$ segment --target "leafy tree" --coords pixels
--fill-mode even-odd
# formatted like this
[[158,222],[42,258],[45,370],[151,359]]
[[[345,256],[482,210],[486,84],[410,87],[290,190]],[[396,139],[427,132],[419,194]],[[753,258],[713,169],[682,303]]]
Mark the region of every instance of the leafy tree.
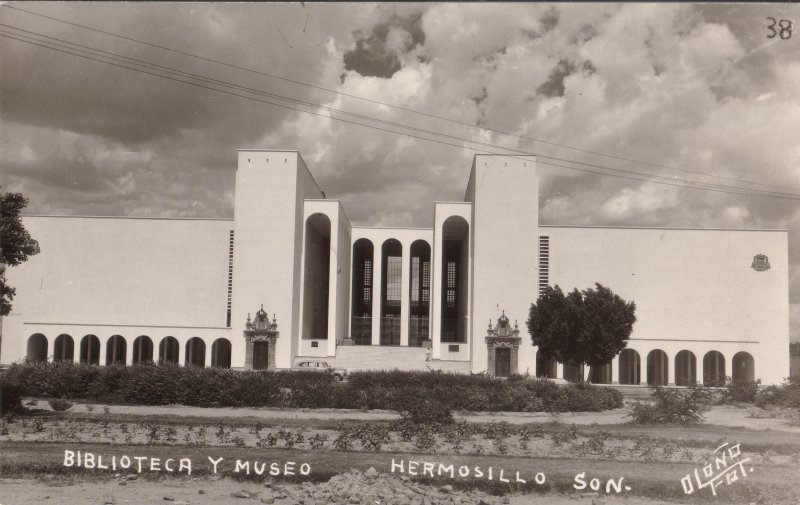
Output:
[[5,279],[5,270],[7,266],[15,266],[27,260],[31,256],[40,252],[38,243],[30,235],[24,227],[20,218],[20,212],[27,205],[28,201],[21,193],[5,193],[0,196],[0,252],[2,256],[0,263],[0,316],[9,315],[11,308],[11,302],[15,294],[15,289],[7,285]]
[[547,287],[535,304],[531,305],[527,326],[533,342],[545,356],[553,358],[562,363],[577,366],[584,364],[594,367],[600,367],[622,351],[626,346],[636,320],[634,302],[627,302],[606,287],[598,283],[594,287],[580,291],[576,289],[565,295],[559,286]]

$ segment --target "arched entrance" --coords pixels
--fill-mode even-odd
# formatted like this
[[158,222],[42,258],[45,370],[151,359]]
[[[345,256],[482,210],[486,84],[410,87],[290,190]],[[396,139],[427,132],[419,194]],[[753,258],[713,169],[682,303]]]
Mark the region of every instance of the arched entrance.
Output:
[[683,350],[676,355],[675,362],[675,384],[679,386],[687,386],[696,384],[696,357],[691,351]]
[[755,382],[754,359],[749,353],[743,351],[735,354],[732,361],[732,380],[735,382]]
[[231,342],[225,338],[217,338],[212,345],[211,366],[213,367],[230,368],[231,364]]
[[703,361],[703,384],[707,386],[724,386],[726,378],[725,359],[721,352],[713,350],[705,354]]
[[537,349],[536,356],[536,376],[544,378],[557,378],[557,361],[552,358],[545,357],[541,351]]
[[43,363],[47,361],[48,353],[48,342],[46,337],[40,333],[35,333],[28,338],[27,345],[27,351],[26,358],[29,363]]
[[620,353],[619,360],[619,378],[620,384],[627,385],[636,385],[640,384],[640,356],[638,352],[632,349],[625,349]]
[[387,239],[382,246],[381,318],[380,331],[380,345],[387,346],[400,346],[401,321],[401,308],[402,292],[401,288],[403,252],[401,243],[395,239]]
[[612,378],[612,366],[611,362],[608,362],[603,365],[591,367],[590,382],[594,384],[611,384],[613,379]]
[[668,384],[668,372],[669,360],[667,355],[663,350],[655,349],[648,354],[647,359],[647,381],[648,385],[657,385],[662,386]]
[[325,214],[316,213],[308,217],[305,224],[304,273],[302,335],[302,339],[323,340],[328,338],[328,318],[331,222]]
[[83,337],[80,344],[80,363],[99,365],[100,353],[100,339],[96,336],[91,334]]
[[431,248],[427,241],[417,240],[411,244],[410,253],[409,320],[409,346],[418,347],[430,339],[429,330],[430,296],[431,266],[430,260]]
[[200,337],[193,337],[186,343],[185,356],[185,362],[186,366],[194,366],[202,368],[205,366],[205,343]]
[[106,346],[106,365],[126,365],[126,353],[127,351],[125,338],[119,335],[114,335],[108,339]]
[[74,342],[71,336],[67,334],[61,334],[56,339],[54,343],[54,353],[53,357],[54,361],[69,362],[73,362],[74,358]]
[[466,318],[468,287],[469,242],[469,224],[461,216],[451,216],[444,221],[442,228],[443,243],[442,247],[441,284],[441,343],[467,343],[467,323]]
[[141,364],[151,362],[153,361],[153,342],[147,335],[141,335],[134,340],[133,345],[133,364]]
[[171,336],[167,336],[160,341],[159,348],[159,363],[169,363],[178,364],[179,362],[180,347],[177,339]]
[[350,338],[355,345],[371,345],[373,292],[372,286],[373,280],[373,258],[374,248],[372,242],[364,237],[354,242],[353,249],[352,316]]

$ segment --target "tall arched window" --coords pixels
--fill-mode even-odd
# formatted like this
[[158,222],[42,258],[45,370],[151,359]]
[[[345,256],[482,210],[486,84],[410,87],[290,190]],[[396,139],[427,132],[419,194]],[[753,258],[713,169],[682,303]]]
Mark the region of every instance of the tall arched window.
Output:
[[401,320],[400,321],[402,294],[401,290],[402,268],[402,257],[403,253],[401,243],[395,239],[388,239],[382,245],[382,271],[380,345],[399,346],[400,342]]
[[353,248],[352,301],[351,309],[352,313],[350,338],[355,345],[371,345],[372,324],[373,288],[374,246],[370,240],[362,238],[354,243]]

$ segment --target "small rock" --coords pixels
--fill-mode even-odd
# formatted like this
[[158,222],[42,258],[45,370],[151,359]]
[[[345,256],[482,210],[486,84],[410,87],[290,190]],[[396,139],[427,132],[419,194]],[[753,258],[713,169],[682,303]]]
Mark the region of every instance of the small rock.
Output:
[[504,496],[503,501],[504,504],[509,504],[510,502],[510,497],[508,496]]
[[453,490],[453,486],[448,484],[440,487],[439,490],[440,491],[444,493],[451,493]]
[[263,497],[265,498],[261,498],[261,503],[268,504],[274,504],[275,500],[273,497]]
[[373,467],[371,467],[365,471],[364,474],[365,476],[370,477],[374,477],[378,475],[378,471]]
[[239,498],[249,498],[252,496],[247,491],[241,490],[234,493],[233,494],[234,497]]
[[126,486],[128,482],[122,481],[118,483],[120,487],[121,486]]
[[590,492],[588,493],[581,493],[579,496],[582,498],[595,498],[599,496],[597,492]]
[[198,494],[205,494],[205,491],[203,489],[199,489],[201,490],[198,490]]
[[136,480],[138,479],[138,475],[136,474],[130,474],[125,477],[126,480]]
[[605,502],[601,499],[599,498],[597,498],[592,500],[592,505],[605,505]]
[[166,496],[164,496],[163,499],[165,501],[173,501],[175,500],[174,497]]

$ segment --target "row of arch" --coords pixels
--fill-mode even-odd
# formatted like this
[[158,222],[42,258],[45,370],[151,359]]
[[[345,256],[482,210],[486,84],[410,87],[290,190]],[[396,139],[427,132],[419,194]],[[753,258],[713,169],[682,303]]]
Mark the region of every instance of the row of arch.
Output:
[[[100,355],[101,341],[96,335],[90,334],[82,337],[76,350],[75,341],[70,334],[60,334],[54,339],[52,353],[48,355],[49,345],[47,337],[39,332],[30,336],[27,343],[27,362],[46,362],[51,355],[52,361],[75,362],[90,364],[121,365],[127,364],[128,346],[127,340],[122,335],[113,335],[106,340],[104,357]],[[171,363],[180,363],[181,350],[179,341],[174,336],[166,336],[159,341],[157,353],[152,339],[145,334],[135,338],[132,343],[132,360],[130,364],[141,364],[150,362]],[[206,366],[206,343],[200,336],[188,339],[184,347],[184,361],[186,365],[202,367]],[[231,368],[231,342],[226,338],[218,338],[212,344],[210,366],[225,368]]]
[[[380,333],[377,342],[381,345],[400,345],[401,324],[408,324],[408,346],[422,346],[423,342],[431,338],[430,314],[433,286],[433,268],[431,244],[423,239],[414,240],[405,252],[402,243],[393,237],[384,240],[378,252],[370,239],[362,237],[353,243],[352,252],[351,326],[350,337],[355,345],[372,345],[373,318],[380,317],[380,324],[375,326]],[[469,225],[461,216],[449,216],[442,225],[442,253],[440,269],[441,283],[440,299],[441,317],[439,330],[441,342],[466,343],[466,300],[468,293]],[[408,296],[409,309],[407,322],[400,321],[403,294],[402,271],[407,268],[409,277]]]
[[[675,355],[673,381],[675,385],[686,386],[701,383],[710,386],[724,385],[727,375],[737,382],[753,382],[755,378],[754,357],[745,351],[735,353],[731,360],[732,369],[727,374],[725,358],[721,352],[714,350],[707,352],[702,358],[702,377],[698,376],[698,361],[694,353],[688,350],[682,350]],[[618,357],[619,384],[628,385],[637,385],[643,382],[649,385],[667,385],[669,381],[669,358],[666,352],[660,349],[655,349],[647,353],[645,375],[641,375],[642,370],[640,354],[634,349],[624,349]],[[557,373],[557,361],[542,356],[541,351],[536,352],[536,376],[555,378]],[[603,366],[595,368],[592,372],[591,382],[601,384],[611,384],[613,371],[611,362]],[[577,379],[583,371],[565,364],[563,374],[565,379]]]

